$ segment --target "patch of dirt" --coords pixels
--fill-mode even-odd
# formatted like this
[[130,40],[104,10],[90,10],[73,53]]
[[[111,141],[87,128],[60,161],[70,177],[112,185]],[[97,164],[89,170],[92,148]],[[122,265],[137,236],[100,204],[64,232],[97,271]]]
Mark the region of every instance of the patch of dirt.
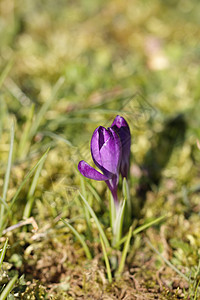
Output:
[[151,257],[150,253],[138,251],[133,261],[118,280],[113,280],[113,284],[109,284],[106,277],[106,271],[101,254],[97,254],[93,260],[89,261],[84,258],[83,251],[75,244],[70,239],[66,239],[66,243],[44,243],[37,254],[37,260],[33,263],[34,252],[30,253],[29,258],[26,263],[26,274],[31,274],[32,278],[42,283],[46,290],[49,299],[88,299],[97,299],[108,300],[106,299],[142,300],[161,299],[159,300],[183,299],[184,296],[183,291],[188,289],[188,285],[181,279],[169,268],[163,265],[158,269],[156,266],[156,261],[155,256]]

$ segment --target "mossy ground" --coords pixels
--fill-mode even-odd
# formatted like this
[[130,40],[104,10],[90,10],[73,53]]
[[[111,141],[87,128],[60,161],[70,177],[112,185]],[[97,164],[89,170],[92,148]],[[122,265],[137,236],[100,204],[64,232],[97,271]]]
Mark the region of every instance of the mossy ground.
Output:
[[[0,67],[2,71],[0,77],[0,193],[2,197],[10,143],[10,125],[14,118],[15,134],[11,172],[6,200],[9,204],[27,174],[46,150],[50,148],[41,171],[33,194],[29,193],[33,177],[24,185],[8,215],[0,241],[0,249],[8,236],[8,246],[0,275],[0,293],[15,273],[20,276],[8,298],[11,299],[199,299],[200,267],[200,184],[200,151],[195,143],[200,136],[200,87],[200,46],[199,1],[178,0],[174,1],[143,0],[129,1],[113,0],[59,1],[48,1],[0,0]],[[89,143],[93,130],[100,125],[108,126],[117,113],[123,115],[129,123],[132,136],[130,177],[129,181],[133,210],[134,228],[160,216],[167,216],[161,222],[135,235],[132,240],[123,274],[111,284],[108,283],[98,231],[93,220],[90,234],[87,229],[83,207],[77,193],[83,189],[77,169],[78,162],[82,159],[91,162]],[[108,193],[104,183],[85,181],[87,197],[109,236]],[[93,255],[92,261],[87,259],[80,243],[60,220],[61,217],[70,221],[80,234],[84,236]],[[37,232],[32,232],[32,224],[6,231],[8,227],[18,223],[26,216],[33,217],[38,227]],[[163,258],[177,268],[188,280],[181,276],[169,265],[165,264]],[[120,259],[121,253],[116,250],[110,260],[113,265],[112,257]],[[25,211],[27,201],[30,205],[28,215]],[[91,191],[92,186],[97,191],[96,198]],[[162,258],[153,250],[152,246],[162,254]]]

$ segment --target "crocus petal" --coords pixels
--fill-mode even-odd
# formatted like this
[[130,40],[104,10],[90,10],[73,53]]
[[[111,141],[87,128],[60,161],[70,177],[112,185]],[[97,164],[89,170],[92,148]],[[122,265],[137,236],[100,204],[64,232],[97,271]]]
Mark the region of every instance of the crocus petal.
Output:
[[114,125],[117,126],[119,128],[124,127],[129,128],[128,124],[125,119],[121,116],[117,115],[114,120],[111,126],[112,128]]
[[131,140],[130,130],[128,124],[124,118],[118,115],[114,120],[111,126],[111,128],[115,130],[119,136],[121,141],[122,149],[122,157],[120,167],[120,172],[122,176],[127,178],[129,169],[130,150]]
[[118,174],[119,170],[119,166],[121,158],[121,142],[119,137],[117,133],[111,128],[105,129],[104,127],[100,126],[94,132],[91,141],[91,151],[93,159],[95,163],[106,176],[111,178],[111,175]]
[[91,141],[91,151],[92,157],[96,165],[100,168],[102,165],[101,157],[100,154],[99,149],[102,145],[104,142],[104,138],[102,134],[101,133],[103,129],[103,127],[102,126],[98,126],[100,127],[96,128],[92,136]]
[[119,166],[121,158],[121,143],[118,135],[112,128],[108,128],[107,131],[105,128],[104,134],[105,138],[104,143],[100,150],[100,154],[102,162],[103,167],[107,169],[110,172],[114,174],[118,173],[119,171]]
[[104,181],[108,180],[108,177],[107,177],[96,170],[84,161],[83,160],[79,162],[78,167],[79,172],[84,176],[90,179],[93,179],[99,181]]

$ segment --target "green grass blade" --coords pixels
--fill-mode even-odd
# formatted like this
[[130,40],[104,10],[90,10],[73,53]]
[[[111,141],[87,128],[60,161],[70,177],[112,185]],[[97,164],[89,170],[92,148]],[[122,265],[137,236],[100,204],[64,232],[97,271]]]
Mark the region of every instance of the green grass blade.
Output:
[[16,281],[17,281],[18,277],[18,275],[15,275],[9,282],[4,289],[0,296],[0,300],[5,300],[9,294],[12,290]]
[[48,131],[42,131],[42,133],[41,131],[42,135],[47,136],[53,139],[64,143],[70,147],[72,148],[76,148],[70,141],[59,135],[55,133]]
[[83,238],[74,227],[69,224],[70,223],[63,219],[60,220],[69,228],[79,241],[82,245],[87,258],[90,259],[92,259],[92,256],[88,247]]
[[122,229],[124,218],[125,207],[126,203],[126,199],[124,199],[122,203],[121,202],[117,212],[116,213],[116,217],[114,225],[113,242],[113,246],[116,247],[118,247],[115,245],[118,245],[121,238]]
[[7,64],[0,76],[0,90],[2,86],[4,81],[12,67],[13,63],[13,62],[12,58]]
[[86,183],[88,188],[93,195],[95,199],[96,199],[99,204],[101,204],[102,203],[101,198],[97,192],[96,190],[91,183],[88,182]]
[[42,160],[40,162],[33,177],[33,179],[28,193],[27,198],[28,199],[24,209],[23,218],[29,218],[31,213],[32,205],[33,207],[34,198],[33,196],[35,191],[40,174],[44,163],[46,158],[46,156],[44,156]]
[[199,260],[196,272],[195,273],[195,278],[197,279],[200,274],[200,258]]
[[122,272],[123,272],[125,264],[126,258],[130,245],[130,243],[132,235],[132,225],[129,229],[128,235],[124,246],[120,262],[118,269],[116,273],[116,277],[119,277]]
[[[6,199],[8,187],[9,183],[10,175],[12,160],[13,151],[14,141],[14,123],[12,123],[11,127],[10,148],[9,152],[8,159],[7,167],[4,180],[3,191],[2,201],[3,203],[6,202]],[[5,206],[2,204],[0,207],[0,233],[2,230],[4,219]]]
[[7,114],[7,110],[6,103],[3,96],[1,94],[0,98],[1,96],[0,103],[0,140],[3,132],[4,125],[6,118]]
[[133,231],[133,235],[135,235],[142,231],[143,231],[148,228],[151,227],[151,226],[156,224],[160,222],[164,219],[167,218],[167,215],[165,215],[160,217],[159,217],[149,222],[138,227]]
[[[88,210],[87,206],[84,205],[84,212],[87,225],[88,231],[88,235],[90,240],[92,240],[92,227],[90,219],[90,214]],[[81,189],[82,193],[85,199],[87,196],[85,195],[87,195],[85,183],[85,180],[83,176],[81,175],[80,174]]]
[[4,205],[6,209],[9,209],[9,207],[7,203],[6,203],[2,197],[0,197],[0,204]]
[[4,84],[7,90],[12,96],[13,97],[24,107],[28,107],[30,106],[32,102],[30,98],[23,92],[20,86],[18,86],[18,84],[10,78],[8,78]]
[[[98,109],[92,108],[88,109],[78,110],[75,112],[70,113],[74,115],[82,114],[80,115],[85,114],[93,113],[96,114],[94,113],[103,114],[109,114],[107,115],[115,114],[119,114],[119,110],[113,109],[104,109],[96,108]],[[121,110],[120,113],[123,114],[131,114],[131,112],[127,110]]]
[[165,263],[178,274],[182,277],[187,281],[190,282],[190,278],[189,278],[180,271],[168,260],[154,247],[148,239],[146,239],[147,244],[151,247],[151,248]]
[[200,285],[200,280],[199,280],[196,285],[195,290],[194,296],[194,300],[198,300],[200,298],[196,298],[198,297],[198,293]]
[[[132,232],[133,236],[139,233],[140,232],[141,232],[150,227],[160,222],[164,219],[168,217],[169,216],[165,215],[160,217],[159,217],[153,220],[142,225],[138,227]],[[126,241],[127,237],[126,235],[125,237],[120,240],[117,246],[121,245],[122,244]]]
[[21,190],[25,184],[32,175],[37,168],[40,164],[46,157],[49,150],[49,147],[39,160],[36,164],[28,173],[18,188],[13,198],[12,199],[10,207],[12,207],[16,200]]
[[5,255],[7,247],[8,242],[8,238],[7,238],[1,251],[0,260],[0,269],[1,269]]
[[105,262],[106,266],[107,274],[109,283],[112,283],[112,277],[110,265],[108,257],[104,243],[102,238],[100,234],[100,239],[103,252]]
[[18,155],[20,159],[23,159],[26,155],[28,151],[30,143],[29,134],[33,118],[34,113],[34,109],[35,107],[36,106],[32,105],[30,110],[29,111],[26,122],[21,139],[20,140],[18,150]]
[[114,234],[114,227],[116,216],[116,208],[114,202],[113,196],[112,195],[110,191],[109,203],[109,207],[110,221],[110,225],[112,229],[112,233]]
[[39,163],[34,176],[29,190],[28,195],[27,197],[29,198],[33,196],[37,185],[38,179],[40,175],[43,165],[47,156],[46,154],[41,161],[40,159],[40,163]]
[[3,191],[3,199],[5,202],[7,193],[9,181],[11,168],[12,160],[13,151],[14,141],[14,122],[11,126],[11,131],[10,144],[10,148],[8,158],[8,162],[5,176],[4,180]]
[[36,133],[39,127],[41,122],[43,119],[45,114],[48,110],[53,101],[54,101],[59,90],[63,84],[64,82],[64,77],[60,77],[53,88],[51,96],[42,106],[39,112],[38,113],[36,118],[31,129],[29,137],[31,140]]
[[105,234],[97,217],[95,213],[87,201],[79,191],[79,194],[85,205],[90,213],[90,214],[94,220],[101,236],[102,236],[102,238],[106,247],[109,248],[110,246],[107,238]]
[[131,202],[129,187],[128,182],[125,177],[123,180],[123,183],[122,188],[123,194],[124,200],[125,198],[127,202],[126,213],[126,224],[130,225],[128,227],[130,226],[131,222],[132,207]]

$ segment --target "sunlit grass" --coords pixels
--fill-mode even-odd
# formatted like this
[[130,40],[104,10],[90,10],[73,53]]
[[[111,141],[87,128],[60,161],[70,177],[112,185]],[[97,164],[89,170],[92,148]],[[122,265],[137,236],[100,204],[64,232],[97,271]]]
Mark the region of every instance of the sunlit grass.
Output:
[[[198,1],[164,1],[135,1],[128,3],[120,1],[47,1],[25,1],[2,0],[0,6],[0,168],[0,299],[17,297],[23,299],[31,295],[39,300],[51,295],[74,299],[80,295],[87,300],[87,294],[94,299],[100,299],[103,293],[107,297],[120,297],[123,286],[127,298],[133,294],[148,297],[157,295],[161,299],[172,299],[178,297],[199,299],[199,251],[200,245],[199,186],[200,153],[195,140],[200,139],[199,64],[200,55],[198,42],[199,30]],[[130,176],[128,180],[129,191],[125,183],[120,182],[122,190],[121,199],[125,198],[124,225],[118,223],[118,240],[113,243],[113,232],[115,216],[112,201],[104,183],[81,179],[76,167],[80,159],[92,162],[89,147],[91,135],[95,128],[100,125],[107,127],[117,114],[123,115],[129,123],[132,135]],[[23,223],[29,216],[38,225],[38,232],[32,232],[32,226]]]

